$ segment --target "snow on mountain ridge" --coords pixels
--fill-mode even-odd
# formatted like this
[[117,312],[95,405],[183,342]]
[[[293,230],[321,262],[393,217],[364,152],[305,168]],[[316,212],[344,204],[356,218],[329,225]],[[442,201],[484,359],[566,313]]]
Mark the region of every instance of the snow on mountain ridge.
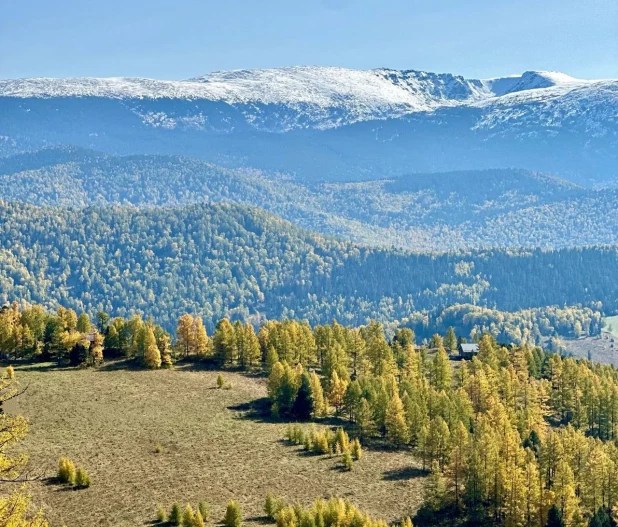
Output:
[[[81,97],[100,97],[133,101],[134,111],[145,122],[153,126],[175,127],[180,123],[179,118],[157,111],[144,110],[135,100],[179,99],[220,102],[234,106],[252,126],[269,131],[286,131],[298,128],[328,129],[360,121],[400,117],[411,113],[431,111],[439,107],[452,106],[482,100],[492,95],[480,81],[470,81],[456,75],[385,69],[369,70],[353,70],[335,67],[301,66],[275,69],[225,71],[180,81],[160,81],[151,79],[129,78],[25,79],[0,81],[0,96],[26,98]],[[206,120],[198,111],[195,116],[182,115],[182,121],[190,119],[193,126],[202,127]]]
[[405,106],[414,111],[425,111],[441,105],[455,104],[459,101],[477,100],[490,95],[479,81],[469,81],[460,76],[420,72],[412,70],[404,71],[383,68],[372,70],[356,70],[334,67],[300,66],[274,69],[241,70],[217,72],[188,80],[192,82],[201,82],[209,86],[224,86],[233,98],[246,101],[258,101],[268,104],[294,103],[315,104],[324,107],[335,106],[353,99],[365,104],[376,106]]
[[0,97],[37,98],[97,97],[126,100],[129,108],[149,125],[167,127],[185,126],[204,128],[209,126],[208,115],[200,109],[178,111],[156,108],[146,102],[162,99],[215,102],[227,104],[239,111],[248,124],[259,129],[278,132],[301,128],[327,129],[361,121],[400,117],[418,112],[430,112],[443,107],[463,106],[492,107],[493,118],[484,123],[500,120],[499,111],[505,111],[512,116],[521,110],[510,107],[563,97],[571,91],[586,88],[596,89],[603,81],[584,81],[556,72],[529,71],[517,76],[483,80],[466,79],[462,76],[383,68],[371,70],[354,70],[336,67],[299,66],[286,68],[224,71],[184,80],[168,81],[139,78],[87,78],[55,79],[43,78],[0,80]]
[[549,71],[527,71],[520,75],[513,75],[502,77],[487,79],[481,81],[484,86],[497,96],[501,96],[510,93],[535,89],[550,88],[556,86],[572,86],[578,84],[586,84],[596,81],[577,79],[561,72]]

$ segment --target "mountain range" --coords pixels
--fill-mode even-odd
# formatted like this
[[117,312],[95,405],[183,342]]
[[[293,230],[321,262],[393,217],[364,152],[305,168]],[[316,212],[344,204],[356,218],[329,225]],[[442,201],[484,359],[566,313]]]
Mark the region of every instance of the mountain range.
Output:
[[550,173],[584,186],[612,186],[618,178],[618,80],[579,80],[557,72],[528,72],[516,76],[482,80],[468,79],[456,75],[382,69],[363,71],[324,67],[293,67],[280,69],[219,72],[177,82],[129,78],[24,79],[0,81],[0,155],[6,156],[50,146],[73,145],[119,155],[164,154],[191,156],[229,168],[249,167],[275,173],[284,173],[301,182],[356,181],[398,177],[419,172],[513,168]]
[[374,246],[391,246],[414,251],[435,251],[490,248],[536,248],[552,249],[585,245],[618,243],[618,189],[594,190],[554,177],[519,169],[503,169],[460,171],[435,174],[414,174],[394,179],[351,182],[302,183],[294,179],[253,169],[228,169],[191,157],[151,155],[116,156],[73,147],[56,147],[0,159],[0,199],[10,202],[17,201],[40,205],[79,208],[120,204],[141,207],[177,207],[204,202],[228,202],[261,207],[303,227],[323,234]]

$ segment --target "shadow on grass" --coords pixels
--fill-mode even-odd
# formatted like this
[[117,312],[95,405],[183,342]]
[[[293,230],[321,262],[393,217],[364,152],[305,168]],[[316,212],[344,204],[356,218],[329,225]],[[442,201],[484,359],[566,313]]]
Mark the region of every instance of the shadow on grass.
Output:
[[141,370],[145,370],[145,369],[140,360],[136,358],[124,358],[122,359],[116,359],[109,361],[105,362],[96,369],[96,371],[105,372],[110,372],[122,370],[133,371]]
[[274,523],[270,518],[264,515],[259,515],[261,516],[256,516],[245,518],[245,521],[262,524],[270,524]]
[[263,397],[258,399],[237,405],[229,406],[228,409],[240,413],[237,417],[239,419],[243,419],[250,420],[254,422],[275,423],[285,423],[286,421],[274,416],[271,411],[271,400],[267,397]]
[[64,483],[56,476],[51,476],[53,477],[49,477],[42,480],[46,486],[53,486],[64,485]]
[[426,470],[416,467],[406,467],[397,469],[384,472],[383,479],[387,481],[400,481],[407,480],[424,477],[429,475],[430,471]]
[[60,365],[54,362],[47,362],[27,361],[19,360],[17,361],[4,361],[0,362],[0,367],[3,368],[12,365],[16,371],[39,372],[58,371],[75,369],[73,367]]

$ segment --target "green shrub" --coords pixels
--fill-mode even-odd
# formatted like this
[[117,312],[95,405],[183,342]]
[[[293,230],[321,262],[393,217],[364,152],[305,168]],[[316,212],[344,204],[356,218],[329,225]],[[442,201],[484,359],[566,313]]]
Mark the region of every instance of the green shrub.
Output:
[[179,526],[182,522],[182,515],[180,507],[178,503],[174,503],[170,512],[170,514],[168,520],[171,525]]
[[208,504],[204,501],[200,501],[198,505],[198,510],[200,513],[202,517],[205,522],[208,522],[210,518],[210,508]]
[[222,374],[219,374],[216,382],[218,388],[220,389],[224,386],[225,382],[223,377]]
[[62,457],[59,461],[58,480],[63,483],[66,483],[71,485],[75,484],[76,475],[76,471],[74,463],[70,459]]
[[266,498],[264,506],[264,511],[267,517],[272,520],[275,520],[278,513],[286,506],[285,501],[281,498],[276,498],[273,494],[269,492]]
[[157,515],[156,515],[158,523],[165,523],[167,520],[167,515],[164,509],[160,504],[157,509]]
[[223,522],[226,527],[240,527],[242,523],[242,512],[240,507],[237,502],[232,500],[228,503],[224,520]]
[[192,527],[205,527],[205,523],[202,514],[199,509],[198,510],[195,515],[193,522]]
[[195,515],[192,507],[190,504],[186,504],[185,509],[183,515],[183,521],[182,523],[183,527],[193,527],[193,524],[195,519]]
[[352,456],[349,450],[346,450],[343,454],[341,460],[342,463],[345,468],[345,469],[349,471],[353,469],[353,461]]
[[360,442],[358,439],[354,439],[354,440],[351,445],[351,453],[354,460],[358,461],[361,459],[362,455],[362,450]]
[[91,483],[90,475],[85,471],[82,467],[78,467],[75,476],[75,486],[78,488],[86,488],[90,487]]

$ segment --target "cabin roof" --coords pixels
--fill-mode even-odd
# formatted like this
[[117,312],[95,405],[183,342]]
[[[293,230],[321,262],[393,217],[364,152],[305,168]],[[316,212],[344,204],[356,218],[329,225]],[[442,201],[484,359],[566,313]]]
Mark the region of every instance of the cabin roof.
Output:
[[460,351],[466,353],[477,353],[479,349],[477,344],[471,343],[473,344],[464,343],[466,344],[460,344]]

